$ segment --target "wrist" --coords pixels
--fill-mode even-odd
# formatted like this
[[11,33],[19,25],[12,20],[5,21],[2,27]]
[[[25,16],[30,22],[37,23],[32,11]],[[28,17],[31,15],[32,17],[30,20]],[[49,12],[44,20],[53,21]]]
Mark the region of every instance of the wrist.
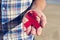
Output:
[[32,9],[38,9],[43,11],[45,9],[46,5],[46,1],[44,0],[35,0],[33,4]]
[[36,5],[36,3],[34,3],[31,9],[40,10],[42,10],[41,7]]

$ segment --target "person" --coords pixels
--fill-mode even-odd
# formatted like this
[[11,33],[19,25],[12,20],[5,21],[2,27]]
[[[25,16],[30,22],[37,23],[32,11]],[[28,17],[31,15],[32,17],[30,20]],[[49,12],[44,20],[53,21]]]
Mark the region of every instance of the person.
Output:
[[[16,17],[18,17],[21,13],[23,13],[25,10],[28,9],[29,6],[31,6],[31,9],[30,10],[35,10],[37,13],[39,17],[37,17],[37,20],[39,22],[41,21],[41,25],[42,25],[42,27],[45,27],[45,24],[46,24],[46,16],[43,14],[43,11],[46,5],[46,1],[45,0],[34,0],[33,5],[31,6],[31,4],[33,0],[2,0],[1,6],[2,8],[1,8],[1,11],[2,11],[2,24],[4,24],[12,20],[14,20]],[[27,18],[25,17],[25,15],[23,16],[22,22],[21,22],[22,23],[14,27],[13,29],[10,29],[11,26],[9,26],[9,24],[7,26],[2,26],[2,28],[6,27],[7,28],[8,27],[8,30],[9,30],[5,35],[3,35],[3,40],[34,40],[34,35],[40,35],[42,31],[42,28],[40,27],[40,28],[38,28],[38,30],[37,30],[37,34],[36,34],[36,29],[34,28],[32,26],[27,29],[26,29],[23,24],[27,21]],[[30,35],[27,35],[30,32],[31,28],[32,30]],[[4,29],[1,30],[6,31]],[[28,30],[26,32],[23,31]],[[15,21],[16,23],[15,24],[17,23],[17,21]],[[19,20],[18,18],[17,20]],[[40,20],[39,19],[40,19]],[[12,25],[13,25],[13,24]],[[32,28],[31,27],[32,27]]]

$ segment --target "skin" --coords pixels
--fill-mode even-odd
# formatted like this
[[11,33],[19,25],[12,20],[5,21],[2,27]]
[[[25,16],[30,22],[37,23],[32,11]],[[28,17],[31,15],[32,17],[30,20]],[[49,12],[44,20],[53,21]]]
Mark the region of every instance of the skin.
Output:
[[[33,5],[30,11],[34,10],[35,11],[37,12],[38,16],[37,17],[37,21],[40,22],[41,20],[41,27],[38,28],[37,32],[36,34],[36,29],[32,26],[31,26],[26,29],[24,25],[23,25],[23,29],[28,35],[31,30],[31,34],[36,35],[41,35],[42,31],[42,30],[45,26],[47,22],[46,20],[46,16],[44,15],[43,10],[45,9],[46,5],[46,1],[44,0],[35,0]],[[28,20],[25,16],[25,14],[22,21],[23,24],[28,21]],[[43,27],[43,28],[42,29],[42,27]]]

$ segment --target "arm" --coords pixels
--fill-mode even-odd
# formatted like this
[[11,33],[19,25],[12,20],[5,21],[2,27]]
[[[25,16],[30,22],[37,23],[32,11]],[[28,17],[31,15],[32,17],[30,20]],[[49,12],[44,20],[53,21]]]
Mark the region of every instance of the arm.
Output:
[[[34,26],[30,26],[26,29],[26,26],[24,26],[24,23],[26,23],[29,20],[26,18],[26,15],[24,17],[22,21],[23,22],[23,30],[26,31],[27,34],[29,34],[31,32],[31,34],[33,34],[33,35],[40,35],[42,33],[42,27],[45,27],[46,24],[46,17],[43,12],[42,12],[44,9],[46,5],[46,3],[45,0],[36,0],[34,1],[33,5],[30,11],[34,10],[36,12],[37,16],[36,16],[37,21],[40,23],[41,26],[39,26],[39,28],[36,30],[36,28]],[[27,30],[27,31],[26,31]]]

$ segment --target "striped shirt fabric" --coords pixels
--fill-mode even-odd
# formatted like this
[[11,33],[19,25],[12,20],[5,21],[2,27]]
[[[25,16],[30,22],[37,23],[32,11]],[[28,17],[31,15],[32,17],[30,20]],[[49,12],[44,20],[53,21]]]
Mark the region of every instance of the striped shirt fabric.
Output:
[[[2,17],[2,22],[1,20],[2,24],[4,24],[16,18],[17,17],[23,12],[31,5],[32,1],[33,0],[2,0],[1,4],[1,8],[2,14],[1,13]],[[23,29],[22,24],[24,23],[22,23],[18,25],[14,28],[12,29],[10,29],[10,26],[6,25],[8,26],[2,26],[2,30],[4,31],[3,27],[4,29],[4,27],[8,27],[8,31],[9,30],[4,36],[3,34],[3,40],[33,40],[34,36],[32,34],[28,35],[23,31]],[[17,21],[16,20],[16,22],[17,22]]]

